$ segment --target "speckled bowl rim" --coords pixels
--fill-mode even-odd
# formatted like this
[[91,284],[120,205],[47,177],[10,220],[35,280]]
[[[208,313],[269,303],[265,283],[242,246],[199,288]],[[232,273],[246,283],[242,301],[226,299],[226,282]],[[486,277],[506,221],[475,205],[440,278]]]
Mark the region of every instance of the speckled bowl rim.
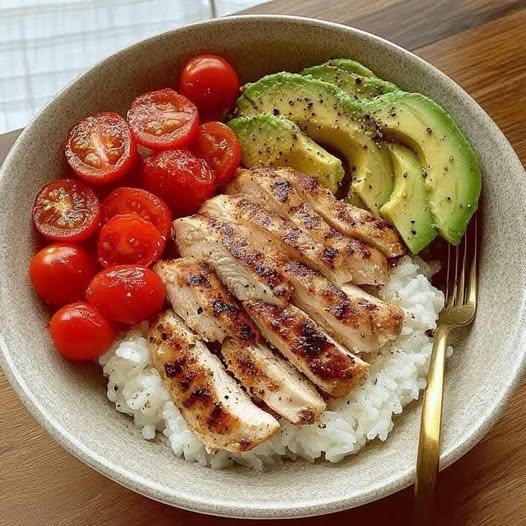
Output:
[[[48,415],[20,374],[12,365],[9,349],[2,334],[0,334],[0,364],[9,382],[31,414],[50,436],[77,458],[105,476],[134,491],[160,502],[192,511],[226,517],[249,518],[298,518],[333,513],[362,505],[387,496],[407,487],[414,482],[415,468],[411,466],[400,475],[384,479],[383,483],[358,495],[337,497],[313,505],[306,503],[285,508],[271,505],[256,507],[250,504],[246,506],[230,505],[215,499],[198,497],[180,491],[176,498],[163,498],[164,488],[122,468],[84,446],[82,442],[73,436],[59,421]],[[523,170],[522,164],[505,136],[483,109],[457,84],[436,68],[414,54],[387,40],[367,32],[340,24],[303,17],[271,15],[240,15],[191,24],[183,27],[198,27],[211,24],[228,25],[231,20],[272,21],[288,21],[316,27],[332,28],[358,34],[374,40],[402,55],[408,57],[431,75],[440,77],[449,90],[457,93],[479,116],[489,128],[498,144],[516,164],[517,171]],[[462,438],[441,453],[440,470],[444,469],[456,461],[478,443],[491,428],[504,411],[514,392],[520,384],[526,370],[526,298],[524,295],[520,307],[520,329],[514,338],[515,345],[522,349],[521,358],[511,369],[512,375],[502,395]],[[181,27],[138,42],[108,57],[74,79],[47,104],[23,131],[3,163],[3,168],[9,166],[27,131],[38,118],[56,99],[74,88],[76,81],[91,73],[93,69],[127,51],[175,32]],[[5,172],[1,169],[0,178]]]

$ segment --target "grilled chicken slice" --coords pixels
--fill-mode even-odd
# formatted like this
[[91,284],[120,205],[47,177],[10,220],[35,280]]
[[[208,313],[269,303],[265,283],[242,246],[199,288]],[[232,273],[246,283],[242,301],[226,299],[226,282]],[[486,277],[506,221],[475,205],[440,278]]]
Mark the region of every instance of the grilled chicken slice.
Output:
[[210,265],[194,258],[182,258],[171,261],[161,261],[155,266],[155,270],[164,282],[168,296],[174,310],[198,336],[207,341],[222,342],[228,338],[222,347],[221,352],[229,370],[247,390],[250,394],[266,403],[269,408],[295,424],[306,424],[313,423],[325,409],[325,402],[312,385],[282,358],[276,356],[262,343],[259,331],[241,305],[220,281],[217,275]]
[[292,287],[280,272],[276,269],[280,267],[271,257],[253,248],[245,237],[239,233],[238,229],[219,220],[205,215],[196,215],[177,219],[173,225],[175,239],[181,256],[194,256],[204,259],[213,266],[221,280],[233,293],[238,299],[243,300],[257,298],[273,304],[284,305],[292,293]]
[[335,397],[340,397],[345,395],[354,387],[356,383],[367,371],[368,364],[352,354],[346,349],[332,339],[311,319],[304,312],[292,305],[282,308],[275,305],[271,305],[260,300],[244,301],[245,308],[257,325],[266,339],[275,347],[310,380],[322,390]]
[[381,285],[386,282],[388,274],[388,262],[382,252],[360,240],[349,238],[334,229],[316,212],[302,198],[287,179],[280,176],[278,172],[269,170],[267,176],[262,177],[250,170],[238,170],[235,178],[228,186],[226,192],[230,194],[242,194],[262,206],[267,207],[284,218],[289,220],[297,226],[319,241],[338,251],[345,259],[345,263],[352,274],[353,282],[359,284]]
[[325,402],[309,381],[300,374],[284,359],[276,355],[266,346],[260,343],[245,344],[228,337],[222,345],[221,352],[228,369],[240,382],[253,397],[263,400],[268,407],[292,423],[298,425],[315,423],[326,408]]
[[348,259],[345,254],[315,239],[303,230],[271,211],[258,205],[251,200],[241,195],[219,195],[203,203],[201,211],[213,217],[222,218],[226,222],[235,224],[242,228],[245,233],[255,246],[264,246],[275,253],[282,254],[298,259],[315,268],[339,285],[352,281],[352,275],[349,269]]
[[279,424],[273,416],[257,407],[223,368],[221,363],[172,311],[164,311],[152,325],[148,333],[148,341],[154,365],[168,388],[174,401],[191,430],[210,448],[237,452],[248,451],[269,438],[279,429]]
[[319,273],[297,261],[289,260],[283,265],[283,272],[293,285],[294,289],[292,300],[295,305],[304,311],[317,322],[334,338],[347,347],[359,352],[371,352],[377,350],[388,341],[392,341],[400,334],[403,320],[403,312],[399,307],[388,304],[355,286],[349,285],[344,286],[345,292]]
[[254,342],[261,339],[259,331],[241,305],[221,282],[212,267],[205,261],[190,257],[170,261],[164,260],[157,263],[154,268],[155,272],[161,277],[173,309],[185,322],[190,328],[206,341],[211,342],[222,342],[226,337],[230,336],[242,342]]
[[[314,177],[302,173],[289,168],[266,168],[262,167],[251,170],[255,176],[260,177],[277,173],[291,184],[303,199],[335,229],[341,233],[350,237],[361,240],[379,249],[389,258],[401,256],[407,252],[395,229],[389,223],[370,212],[338,199]],[[285,184],[281,190],[284,198],[291,187]]]

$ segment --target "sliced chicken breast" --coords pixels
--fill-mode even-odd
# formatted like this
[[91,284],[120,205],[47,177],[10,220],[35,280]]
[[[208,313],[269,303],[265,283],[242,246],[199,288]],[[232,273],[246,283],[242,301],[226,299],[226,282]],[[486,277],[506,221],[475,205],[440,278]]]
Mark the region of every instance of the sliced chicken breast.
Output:
[[174,310],[199,337],[210,342],[222,342],[228,338],[228,342],[222,346],[221,352],[228,369],[251,395],[261,400],[276,413],[295,424],[313,423],[325,409],[325,402],[313,386],[282,358],[274,355],[262,342],[260,332],[242,306],[225,287],[209,264],[195,258],[183,258],[171,261],[160,261],[154,268],[165,284],[168,297]]
[[317,322],[334,338],[345,346],[357,352],[372,352],[377,350],[388,341],[392,341],[400,334],[403,321],[403,312],[399,307],[388,304],[377,298],[368,294],[358,287],[350,285],[344,285],[345,292],[319,273],[297,261],[290,260],[282,267],[284,275],[290,280],[294,288],[292,299],[293,303],[305,312]]
[[263,299],[268,303],[284,305],[292,293],[292,286],[278,270],[279,264],[266,254],[252,247],[244,236],[240,234],[239,229],[217,219],[201,214],[178,219],[174,221],[173,228],[175,239],[181,256],[193,256],[204,259],[213,266],[219,277],[238,299],[242,300],[253,299]]
[[310,382],[306,379],[284,359],[276,355],[263,343],[247,344],[228,337],[222,345],[221,352],[228,369],[240,382],[252,396],[265,402],[267,406],[278,414],[294,424],[310,424],[315,423],[326,408],[326,403]]
[[263,246],[276,253],[296,258],[318,270],[336,283],[343,284],[352,281],[352,275],[349,269],[349,264],[345,254],[315,239],[303,230],[271,211],[258,205],[251,200],[241,195],[219,195],[203,203],[201,211],[213,217],[221,218],[226,222],[235,224],[241,227],[255,246]]
[[325,333],[323,329],[298,308],[292,305],[282,308],[275,305],[271,305],[260,300],[244,301],[245,308],[257,325],[266,339],[275,347],[310,380],[322,390],[335,397],[340,397],[346,395],[366,372],[368,368],[368,364],[355,356]]
[[[261,168],[252,169],[254,174],[261,177],[277,173],[291,184],[303,199],[335,229],[345,235],[365,242],[379,249],[389,258],[398,257],[405,254],[406,250],[400,238],[393,227],[389,223],[370,212],[337,199],[332,192],[323,186],[316,178],[288,168]],[[289,189],[290,185],[283,185],[281,192],[284,199]]]
[[388,274],[388,263],[386,258],[380,250],[360,240],[349,238],[334,229],[308,204],[304,200],[289,182],[274,171],[268,171],[266,176],[260,177],[257,172],[249,170],[238,170],[236,176],[227,188],[226,192],[230,194],[241,194],[278,214],[285,219],[289,220],[317,240],[338,251],[351,273],[354,283],[361,284],[380,285],[386,282]]
[[154,364],[171,394],[172,398],[191,430],[211,449],[221,449],[232,452],[248,451],[269,438],[279,429],[279,422],[268,413],[257,407],[224,369],[221,363],[172,311],[165,311],[153,323],[148,333],[148,341]]
[[229,336],[241,342],[254,342],[261,339],[259,331],[242,306],[221,282],[213,268],[207,262],[191,257],[169,260],[158,261],[153,270],[161,277],[173,309],[185,322],[190,328],[206,341],[211,342],[221,342]]

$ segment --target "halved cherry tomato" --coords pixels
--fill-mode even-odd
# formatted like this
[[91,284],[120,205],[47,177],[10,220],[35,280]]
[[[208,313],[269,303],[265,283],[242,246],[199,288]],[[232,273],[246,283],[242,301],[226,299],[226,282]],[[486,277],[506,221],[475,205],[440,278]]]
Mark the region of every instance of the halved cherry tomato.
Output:
[[171,225],[172,216],[169,208],[164,201],[152,193],[142,189],[126,187],[122,187],[113,191],[102,204],[102,219],[103,223],[108,222],[114,216],[121,215],[134,214],[154,225],[165,240],[169,237]]
[[35,226],[39,232],[49,239],[56,241],[81,242],[87,239],[94,234],[100,224],[100,204],[94,192],[82,182],[71,179],[60,179],[46,185],[41,189],[34,202],[32,214]]
[[191,150],[196,156],[205,159],[214,172],[216,183],[221,186],[226,184],[232,177],[235,171],[239,166],[241,158],[241,147],[238,139],[235,133],[227,126],[221,122],[211,121],[200,126],[197,136],[191,146]]
[[137,158],[137,146],[128,124],[121,116],[113,112],[100,112],[81,121],[71,129],[66,139],[65,152],[67,161],[78,177],[92,184],[105,184],[120,179],[126,175],[133,166]]
[[87,291],[88,301],[103,313],[108,319],[129,324],[134,324],[150,318],[159,312],[163,306],[165,297],[165,287],[157,274],[149,269],[143,267],[130,265],[122,265],[102,270],[92,280]]
[[203,202],[214,194],[216,186],[214,175],[206,162],[197,158],[189,152],[184,150],[173,150],[154,154],[144,160],[142,183],[145,188],[156,195],[161,196],[171,209],[175,218],[195,213]]
[[93,306],[84,302],[78,302],[64,306],[53,315],[48,326],[52,339],[57,350],[66,358],[77,361],[96,358],[106,352],[112,344],[116,334],[115,327]]
[[198,110],[192,102],[172,89],[168,88],[162,90],[150,92],[137,97],[133,102],[127,116],[132,131],[138,143],[153,150],[167,150],[184,146],[190,143],[195,136],[199,123]]
[[97,250],[99,263],[105,267],[126,264],[134,264],[148,266],[161,257],[164,248],[165,240],[161,235],[158,229],[151,223],[134,214],[113,216],[102,228],[99,235]]
[[138,157],[137,161],[129,172],[124,177],[124,178],[114,182],[103,185],[97,185],[92,188],[101,202],[105,200],[112,192],[121,187],[130,187],[135,188],[140,187],[140,181],[142,173],[142,159]]
[[239,94],[239,79],[236,72],[229,62],[219,56],[210,54],[193,57],[186,65],[181,74],[178,90],[196,104],[200,111],[209,117],[214,116],[217,121],[223,118]]
[[88,285],[97,270],[97,264],[95,259],[84,247],[71,244],[60,244],[56,243],[48,246],[41,250],[32,258],[29,269],[30,279],[33,287],[39,296],[46,302],[53,305],[60,306],[83,299]]

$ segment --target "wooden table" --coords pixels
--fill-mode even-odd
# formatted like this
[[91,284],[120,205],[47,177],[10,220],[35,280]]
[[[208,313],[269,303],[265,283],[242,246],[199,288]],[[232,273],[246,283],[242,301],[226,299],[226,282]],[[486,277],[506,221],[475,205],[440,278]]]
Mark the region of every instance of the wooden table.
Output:
[[[525,0],[466,1],[408,0],[276,0],[246,12],[303,15],[352,25],[385,37],[409,49],[438,67],[461,85],[483,106],[504,132],[524,162],[526,158],[526,44],[526,4]],[[152,525],[235,525],[242,521],[208,517],[168,507],[131,492],[95,472],[68,454],[42,431],[18,400],[4,378],[0,376],[0,524],[11,525]],[[526,385],[522,385],[499,423],[482,442],[440,476],[438,524],[452,526],[526,526],[526,448],[524,444],[526,421]],[[335,524],[408,525],[411,512],[412,495],[409,489],[377,502],[329,517],[305,519],[297,522],[303,526],[323,525],[331,521]]]

